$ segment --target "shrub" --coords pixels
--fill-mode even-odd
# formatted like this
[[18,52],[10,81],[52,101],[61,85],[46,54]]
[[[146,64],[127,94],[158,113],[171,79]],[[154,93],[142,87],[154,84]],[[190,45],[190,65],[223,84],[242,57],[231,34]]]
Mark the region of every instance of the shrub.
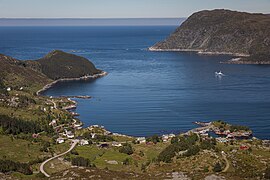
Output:
[[72,165],[79,166],[88,167],[92,167],[92,165],[89,159],[88,159],[81,157],[76,157],[71,159],[73,160],[71,161]]
[[155,144],[159,142],[161,142],[161,138],[157,135],[153,135],[153,136],[147,138],[146,141],[149,142],[153,142]]
[[190,156],[195,155],[198,153],[199,153],[200,149],[199,146],[195,145],[196,146],[191,146],[184,155],[186,156]]
[[129,155],[133,154],[134,151],[133,150],[131,145],[129,144],[124,144],[119,150],[120,153],[124,153]]
[[221,172],[222,170],[221,164],[219,162],[215,164],[213,168],[213,171],[216,172]]

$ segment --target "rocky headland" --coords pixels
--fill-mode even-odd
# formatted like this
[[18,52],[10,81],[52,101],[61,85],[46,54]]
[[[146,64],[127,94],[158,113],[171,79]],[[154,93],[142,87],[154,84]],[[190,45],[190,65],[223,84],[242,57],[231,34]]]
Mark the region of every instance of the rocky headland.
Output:
[[194,51],[203,54],[213,55],[224,54],[232,55],[241,58],[239,61],[230,61],[227,63],[244,64],[269,64],[270,60],[270,16],[265,14],[253,14],[244,12],[240,12],[221,9],[216,10],[206,10],[194,13],[183,23],[165,40],[157,43],[148,49],[151,51]]

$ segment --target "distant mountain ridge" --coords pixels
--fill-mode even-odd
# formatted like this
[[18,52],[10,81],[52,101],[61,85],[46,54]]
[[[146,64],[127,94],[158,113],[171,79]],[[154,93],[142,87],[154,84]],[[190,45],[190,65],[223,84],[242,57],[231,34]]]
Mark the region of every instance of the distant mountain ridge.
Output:
[[156,44],[148,49],[155,51],[197,51],[201,53],[216,54],[230,54],[238,56],[247,56],[230,63],[243,63],[266,64],[270,64],[270,16],[263,14],[254,14],[248,13],[219,9],[208,11],[208,10],[197,12],[192,15],[165,40]]
[[37,60],[33,60],[21,61],[6,55],[0,54],[0,82],[6,86],[18,89],[21,87],[27,87],[32,90],[38,90],[47,84],[59,79],[72,78],[79,78],[83,76],[92,76],[103,72],[95,67],[94,64],[87,59],[76,55],[71,54],[58,50],[54,50],[42,58]]

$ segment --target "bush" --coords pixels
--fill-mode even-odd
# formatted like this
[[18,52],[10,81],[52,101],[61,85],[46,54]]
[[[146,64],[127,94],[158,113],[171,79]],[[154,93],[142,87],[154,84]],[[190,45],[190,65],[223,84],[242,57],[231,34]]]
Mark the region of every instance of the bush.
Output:
[[134,151],[133,150],[131,145],[129,144],[124,144],[119,150],[120,153],[124,153],[129,155],[133,154]]
[[202,149],[206,149],[211,150],[209,149],[214,149],[215,147],[216,142],[211,140],[203,140],[200,145],[200,146]]
[[162,141],[160,137],[158,135],[154,135],[152,136],[147,138],[146,141],[149,142],[153,142],[155,144]]
[[174,144],[179,142],[179,139],[177,137],[173,137],[171,140],[171,144]]
[[216,172],[221,172],[222,170],[221,164],[219,162],[215,164],[213,168],[213,171]]
[[72,165],[76,166],[91,167],[92,167],[92,165],[89,159],[88,159],[81,157],[74,157],[76,158],[72,158],[71,163]]
[[79,155],[79,154],[76,150],[72,149],[74,150],[71,150],[71,154],[75,155]]
[[199,146],[195,145],[196,146],[191,146],[184,155],[186,156],[190,156],[198,154],[200,150]]

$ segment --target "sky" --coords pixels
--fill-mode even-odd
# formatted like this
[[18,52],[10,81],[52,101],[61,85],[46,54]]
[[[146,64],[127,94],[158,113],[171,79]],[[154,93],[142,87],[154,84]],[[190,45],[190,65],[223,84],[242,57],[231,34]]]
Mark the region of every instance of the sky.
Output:
[[0,0],[0,18],[174,18],[187,17],[193,13],[200,10],[221,8],[249,12],[270,13],[270,0]]

